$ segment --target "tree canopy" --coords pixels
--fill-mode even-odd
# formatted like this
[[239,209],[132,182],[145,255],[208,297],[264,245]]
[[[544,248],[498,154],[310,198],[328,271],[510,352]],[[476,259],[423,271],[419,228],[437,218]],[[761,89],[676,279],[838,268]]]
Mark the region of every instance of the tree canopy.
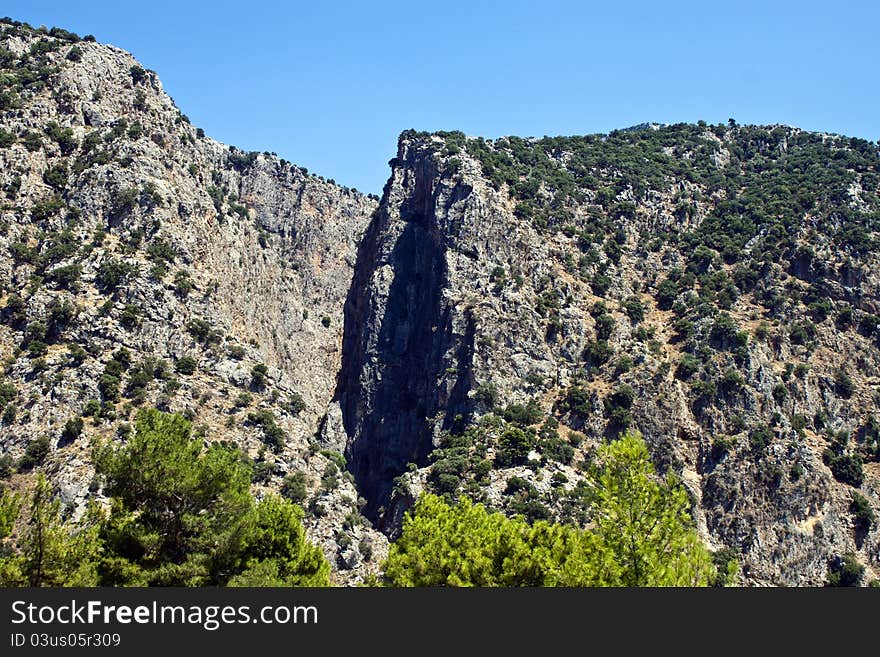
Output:
[[616,441],[601,447],[588,477],[591,522],[586,529],[539,520],[530,526],[523,518],[510,518],[462,498],[454,506],[433,495],[423,495],[405,519],[401,537],[391,547],[386,565],[386,580],[393,586],[705,586],[718,578],[711,556],[693,529],[686,492],[675,477],[657,478],[642,437],[636,432],[628,432]]
[[397,586],[532,586],[585,584],[596,585],[611,583],[603,578],[605,564],[591,563],[592,559],[602,560],[602,553],[597,550],[593,536],[572,527],[539,521],[530,527],[522,518],[508,518],[499,512],[490,512],[483,506],[462,497],[455,506],[450,506],[437,495],[422,495],[404,522],[402,535],[391,547],[386,565],[386,577],[390,584]]
[[589,474],[590,506],[593,529],[603,548],[611,552],[620,572],[619,584],[626,586],[695,586],[706,585],[714,573],[711,556],[695,532],[689,511],[690,505],[685,489],[671,472],[662,480],[656,476],[645,442],[637,431],[631,431],[600,449],[598,457]]
[[[97,586],[96,560],[99,550],[95,527],[90,523],[84,523],[73,532],[61,519],[61,502],[53,496],[51,487],[42,473],[37,479],[27,507],[27,519],[23,529],[18,551],[13,550],[10,544],[4,544],[0,550],[0,586]],[[23,506],[19,495],[4,491],[0,500],[0,540],[10,535]]]
[[[144,408],[137,415],[134,435],[123,444],[105,444],[95,449],[95,467],[111,500],[109,511],[93,505],[79,522],[61,521],[60,504],[41,475],[32,494],[27,522],[15,549],[6,544],[0,556],[0,584],[40,586],[134,585],[187,586],[234,585],[261,586],[324,586],[329,584],[329,565],[319,548],[309,542],[301,525],[302,509],[281,497],[270,495],[257,502],[250,493],[251,467],[239,449],[216,442],[206,447],[201,439],[190,437],[191,424],[181,416]],[[11,532],[21,505],[17,497],[5,492],[0,500],[0,539]]]

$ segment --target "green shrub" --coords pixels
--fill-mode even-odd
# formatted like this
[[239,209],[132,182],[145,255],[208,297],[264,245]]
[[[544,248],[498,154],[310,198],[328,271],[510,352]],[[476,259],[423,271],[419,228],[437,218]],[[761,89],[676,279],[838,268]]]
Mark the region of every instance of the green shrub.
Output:
[[29,152],[34,152],[42,149],[43,144],[41,136],[36,132],[29,131],[24,133],[21,139],[23,144]]
[[12,402],[17,397],[17,391],[14,385],[0,380],[0,412],[4,409],[6,405]]
[[868,531],[876,521],[876,516],[870,503],[864,496],[857,492],[853,492],[850,508],[851,513],[853,513],[854,521],[854,525],[861,531]]
[[103,261],[98,269],[98,280],[102,288],[106,291],[114,291],[137,275],[138,271],[138,266],[133,263],[127,263],[118,259],[110,258]]
[[71,264],[58,267],[48,272],[45,278],[49,282],[54,282],[61,288],[73,291],[77,291],[79,287],[79,283],[81,276],[81,266],[78,264]]
[[251,479],[253,483],[267,483],[270,479],[274,469],[272,464],[264,460],[258,460],[253,465],[253,473]]
[[852,380],[846,372],[846,371],[839,367],[835,373],[835,390],[840,396],[849,399],[853,394],[855,389]]
[[584,350],[583,356],[589,365],[595,367],[599,367],[607,362],[614,355],[614,349],[607,341],[603,340],[588,343]]
[[187,272],[183,270],[179,270],[175,273],[174,280],[174,285],[175,293],[181,298],[186,298],[195,286],[192,280]]
[[86,402],[82,412],[82,415],[87,417],[96,416],[100,413],[101,407],[99,400],[95,399],[91,399]]
[[146,101],[146,95],[142,90],[138,89],[135,94],[135,97],[132,104],[134,109],[143,112],[145,112],[147,108]]
[[[15,469],[15,462],[9,454],[2,454],[0,457],[0,480],[9,478],[13,473]],[[0,536],[2,536],[4,532],[0,531]]]
[[842,559],[836,559],[829,569],[827,580],[827,585],[834,587],[852,587],[859,586],[864,575],[865,567],[860,563],[855,555],[851,553],[847,553]]
[[296,504],[302,505],[308,497],[308,480],[304,472],[294,472],[287,475],[282,482],[281,487],[281,492],[282,496]]
[[12,424],[15,420],[17,415],[17,406],[13,403],[9,403],[5,408],[3,412],[2,417],[0,417],[0,421],[4,425],[8,426]]
[[75,417],[67,420],[61,435],[59,443],[59,446],[67,445],[73,442],[82,434],[84,423],[82,417]]
[[191,356],[184,356],[176,361],[175,366],[176,371],[185,375],[191,375],[195,373],[197,366],[197,360]]
[[106,363],[104,370],[99,380],[98,387],[103,399],[107,402],[111,402],[118,401],[120,397],[120,389],[122,371],[128,367],[114,357]]
[[848,450],[849,435],[845,432],[841,432],[833,438],[830,446],[823,451],[823,461],[829,468],[837,480],[855,487],[861,486],[864,479],[863,463],[861,455],[857,452],[852,452]]
[[684,353],[676,368],[676,376],[681,379],[688,379],[694,375],[701,368],[701,361],[690,353]]
[[202,342],[206,341],[212,330],[211,324],[202,319],[193,319],[187,326],[187,330],[197,341]]
[[138,206],[140,197],[140,190],[134,186],[129,188],[117,190],[111,197],[110,202],[111,213],[113,217],[119,218],[130,213]]
[[52,217],[65,207],[65,202],[58,196],[56,195],[51,197],[42,199],[35,203],[31,210],[31,216],[33,220],[37,222],[44,221]]
[[523,427],[534,424],[540,421],[543,414],[539,405],[536,399],[532,398],[524,405],[516,403],[509,404],[502,413],[503,418],[509,422]]
[[735,392],[743,389],[745,385],[745,379],[734,367],[729,367],[724,370],[721,379],[721,385],[723,389],[729,392]]
[[495,409],[499,399],[499,393],[497,388],[492,382],[485,382],[487,383],[480,384],[474,391],[473,397],[474,401],[489,410]]
[[756,454],[763,454],[766,450],[767,446],[772,442],[773,436],[772,430],[766,425],[760,425],[752,430],[749,436],[749,442],[751,450]]
[[496,464],[502,467],[513,466],[522,464],[526,462],[530,451],[534,446],[535,440],[533,435],[517,427],[510,427],[503,432],[500,437],[498,443],[499,447],[496,456]]
[[126,304],[123,309],[120,315],[120,322],[125,328],[132,329],[140,324],[140,309],[137,305],[131,304]]
[[656,299],[659,307],[664,310],[669,310],[679,295],[678,283],[670,278],[666,278],[659,285],[655,294]]
[[605,273],[597,272],[590,278],[590,284],[593,292],[596,296],[603,297],[607,294],[612,282],[610,278]]
[[50,451],[49,437],[44,436],[30,440],[26,446],[24,454],[19,461],[18,466],[19,471],[26,472],[43,464]]
[[630,319],[634,323],[638,323],[644,320],[645,313],[645,309],[640,299],[636,296],[631,296],[622,303],[622,307]]
[[251,371],[252,381],[252,385],[258,389],[264,388],[268,382],[268,375],[269,371],[267,366],[263,363],[258,363],[252,367]]
[[597,338],[600,342],[608,340],[610,338],[616,323],[612,315],[606,313],[600,315],[595,318],[595,327]]
[[587,388],[577,385],[573,385],[568,388],[562,398],[557,403],[557,410],[561,413],[571,413],[582,421],[592,414],[593,410],[593,402],[591,394]]
[[152,366],[148,363],[142,363],[129,371],[129,377],[126,389],[126,395],[134,399],[135,403],[142,403],[145,397],[146,390],[149,384],[155,378],[155,373]]
[[153,239],[148,245],[146,250],[149,257],[155,262],[162,262],[173,263],[177,256],[177,251],[168,241],[161,239]]
[[0,148],[7,148],[15,143],[16,139],[15,134],[4,129],[0,128]]
[[547,439],[542,439],[539,444],[538,448],[541,454],[545,459],[558,462],[567,465],[571,464],[574,458],[574,448],[568,443],[557,437]]
[[782,383],[778,383],[773,387],[772,392],[772,396],[775,401],[779,404],[783,404],[789,396],[789,392],[787,386]]
[[288,412],[295,416],[297,415],[306,409],[306,404],[304,398],[297,392],[292,392],[289,397],[287,405]]
[[731,351],[737,348],[745,347],[748,341],[748,333],[744,331],[740,331],[735,321],[729,314],[722,312],[718,316],[711,328],[709,338],[715,347],[721,349]]
[[66,185],[69,174],[67,163],[62,163],[53,167],[49,167],[43,174],[43,179],[45,183],[59,190],[63,190]]
[[622,429],[626,429],[632,424],[632,416],[630,410],[635,398],[635,391],[628,385],[625,384],[621,386],[604,401],[605,412],[610,421],[616,426]]
[[256,412],[252,412],[248,414],[248,422],[262,428],[262,437],[264,442],[272,448],[275,453],[280,452],[284,445],[286,438],[286,434],[276,423],[274,415],[268,410],[262,409]]
[[339,469],[333,461],[327,463],[323,472],[321,479],[321,489],[325,491],[332,491],[339,487]]
[[198,342],[206,344],[213,344],[222,341],[222,333],[214,329],[209,322],[200,318],[198,318],[190,321],[187,325],[187,330],[194,338]]
[[816,332],[815,325],[808,320],[803,322],[793,322],[790,328],[790,339],[792,343],[802,345],[807,345],[815,338]]
[[139,84],[143,82],[147,79],[147,73],[143,68],[138,65],[132,65],[130,68],[130,73],[132,80],[135,84]]
[[32,358],[38,358],[44,356],[48,353],[48,347],[45,343],[40,340],[32,340],[28,345],[28,349],[29,353]]
[[47,125],[46,130],[46,134],[58,144],[63,155],[69,155],[78,147],[78,143],[75,138],[72,128],[61,128],[56,121],[50,121]]

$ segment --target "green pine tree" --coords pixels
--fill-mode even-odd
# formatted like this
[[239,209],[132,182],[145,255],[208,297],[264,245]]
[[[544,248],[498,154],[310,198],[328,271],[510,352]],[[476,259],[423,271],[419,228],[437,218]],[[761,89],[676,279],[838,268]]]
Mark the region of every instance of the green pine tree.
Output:
[[700,586],[727,580],[732,567],[728,565],[725,577],[719,580],[710,552],[704,547],[694,529],[686,492],[672,474],[665,479],[657,478],[644,441],[637,432],[630,432],[598,450],[597,460],[588,477],[591,524],[584,529],[541,521],[530,525],[520,517],[510,518],[463,498],[453,507],[435,495],[423,495],[405,518],[400,538],[391,546],[385,566],[386,581],[393,586]]
[[17,522],[22,504],[20,496],[13,492],[0,487],[0,587],[23,585],[24,578],[21,572],[21,560],[14,549],[13,543],[10,537]]
[[[98,583],[95,567],[99,544],[95,527],[86,518],[83,522],[63,521],[61,515],[61,502],[54,496],[51,486],[42,474],[38,477],[29,499],[27,520],[15,550],[11,543],[5,541],[0,554],[0,586],[92,586]],[[21,502],[18,496],[4,492],[0,502],[0,538],[10,536],[20,512]]]
[[413,510],[405,518],[401,537],[391,546],[385,568],[386,579],[392,586],[554,586],[601,585],[613,582],[615,567],[592,534],[572,527],[540,521],[531,526],[521,518],[508,518],[498,512],[489,512],[483,505],[461,498],[455,506],[447,505],[440,496],[422,495]]
[[619,566],[620,580],[614,583],[624,586],[706,586],[710,581],[715,571],[711,556],[695,532],[689,510],[690,504],[684,488],[671,472],[665,479],[657,478],[646,445],[639,431],[628,431],[618,439],[600,448],[595,464],[590,472],[591,507],[594,532]]
[[235,584],[262,585],[329,585],[329,566],[319,549],[309,543],[301,526],[302,510],[286,500],[270,497],[256,504],[249,491],[252,469],[241,450],[215,442],[206,448],[202,440],[191,437],[191,424],[181,416],[145,408],[137,413],[134,436],[124,446],[101,445],[95,452],[96,470],[106,479],[106,491],[112,498],[112,507],[102,526],[101,536],[106,550],[99,567],[103,585],[140,585],[195,586]]

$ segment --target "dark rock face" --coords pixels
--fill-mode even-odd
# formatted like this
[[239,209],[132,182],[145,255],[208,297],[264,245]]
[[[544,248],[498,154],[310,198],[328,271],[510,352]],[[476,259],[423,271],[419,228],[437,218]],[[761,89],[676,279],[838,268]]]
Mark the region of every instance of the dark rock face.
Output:
[[[446,256],[447,238],[438,222],[436,204],[445,202],[444,193],[430,158],[401,144],[398,162],[404,167],[396,169],[383,200],[360,246],[352,286],[345,306],[343,357],[338,394],[348,440],[347,457],[361,494],[368,500],[365,513],[373,520],[379,519],[389,498],[394,478],[405,472],[408,463],[424,465],[438,428],[449,429],[456,415],[465,413],[470,380],[469,363],[473,345],[473,329],[460,336],[455,335],[452,318],[455,311],[444,298],[443,291],[449,284]],[[457,383],[449,392],[440,382],[449,364],[448,352],[452,351]]]

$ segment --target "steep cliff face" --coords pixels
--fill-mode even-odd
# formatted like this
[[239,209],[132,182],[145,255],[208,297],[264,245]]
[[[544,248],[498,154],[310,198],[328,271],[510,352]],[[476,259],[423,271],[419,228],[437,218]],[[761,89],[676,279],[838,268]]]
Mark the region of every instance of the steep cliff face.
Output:
[[456,300],[450,293],[450,263],[446,254],[453,240],[451,224],[459,214],[457,206],[471,193],[469,187],[442,177],[429,151],[420,150],[420,145],[403,141],[381,204],[361,243],[352,287],[346,304],[342,367],[338,395],[348,443],[346,452],[360,490],[368,498],[367,516],[376,519],[387,502],[394,478],[404,472],[408,463],[424,463],[440,429],[450,429],[457,415],[466,414],[473,343],[472,321],[456,309]]

